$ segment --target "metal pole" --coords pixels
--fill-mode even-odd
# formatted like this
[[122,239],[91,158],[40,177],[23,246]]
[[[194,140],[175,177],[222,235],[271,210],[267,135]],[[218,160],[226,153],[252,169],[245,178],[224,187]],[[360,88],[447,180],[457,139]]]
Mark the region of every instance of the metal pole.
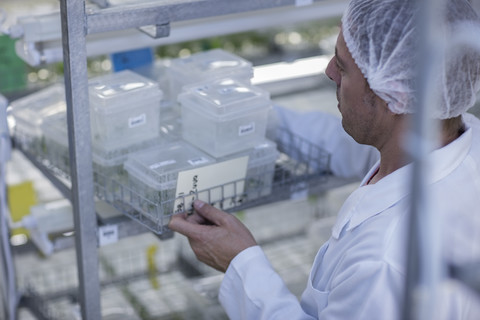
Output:
[[7,121],[7,101],[0,93],[0,248],[0,270],[2,282],[0,286],[2,299],[0,306],[6,319],[12,320],[16,319],[16,312],[18,301],[15,279],[16,275],[13,259],[12,251],[10,245],[10,232],[9,228],[10,214],[7,204],[6,179],[6,166],[11,156],[11,149],[10,136]]
[[72,202],[74,218],[76,249],[79,283],[79,298],[81,305],[82,319],[101,320],[100,295],[100,287],[98,274],[97,229],[94,201],[93,176],[92,163],[88,90],[88,80],[87,73],[85,0],[60,0],[61,14],[65,85],[66,93],[69,148],[72,189]]
[[445,46],[442,39],[442,18],[444,14],[445,0],[421,0],[417,2],[418,8],[417,26],[418,34],[418,80],[417,107],[411,130],[409,155],[413,161],[413,169],[411,183],[412,194],[408,242],[407,247],[407,276],[403,314],[403,320],[422,319],[435,319],[436,306],[438,286],[442,276],[442,267],[440,251],[440,232],[437,219],[434,215],[434,199],[428,188],[428,182],[430,175],[430,167],[428,163],[428,155],[438,144],[438,123],[431,118],[432,111],[437,104],[433,80],[440,65],[443,61]]

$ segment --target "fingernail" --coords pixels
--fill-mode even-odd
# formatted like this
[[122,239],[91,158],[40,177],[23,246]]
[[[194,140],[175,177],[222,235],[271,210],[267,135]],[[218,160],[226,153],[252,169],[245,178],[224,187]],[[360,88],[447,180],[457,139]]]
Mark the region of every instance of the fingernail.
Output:
[[194,207],[199,209],[203,207],[205,203],[205,202],[202,201],[197,199],[197,200],[194,201]]

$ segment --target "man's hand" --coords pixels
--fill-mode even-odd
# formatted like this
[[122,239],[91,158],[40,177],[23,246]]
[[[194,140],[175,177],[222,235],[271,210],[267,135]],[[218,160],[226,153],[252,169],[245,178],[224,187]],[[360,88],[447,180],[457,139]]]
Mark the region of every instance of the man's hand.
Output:
[[232,259],[239,253],[248,247],[255,246],[256,242],[249,230],[235,217],[197,199],[194,203],[195,213],[187,217],[185,214],[177,214],[173,216],[169,224],[169,228],[186,236],[189,240],[191,246],[198,259],[204,263],[222,272],[226,271]]

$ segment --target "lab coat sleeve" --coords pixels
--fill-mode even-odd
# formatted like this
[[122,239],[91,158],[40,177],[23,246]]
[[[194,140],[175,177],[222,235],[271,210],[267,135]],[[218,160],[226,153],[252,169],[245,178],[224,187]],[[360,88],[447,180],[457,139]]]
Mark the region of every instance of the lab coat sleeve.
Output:
[[231,320],[235,320],[246,319],[264,320],[281,319],[298,320],[303,319],[308,320],[313,319],[304,313],[297,298],[289,291],[283,281],[274,270],[262,250],[259,246],[254,246],[243,251],[233,259],[225,274],[219,293],[219,300]]
[[[301,113],[279,106],[275,106],[271,116],[269,131],[274,140],[278,141],[279,136],[278,132],[284,128],[316,145],[320,147],[329,153],[331,157],[330,162],[330,171],[336,176],[349,179],[362,179],[369,170],[379,159],[379,153],[374,147],[359,144],[344,131],[339,117],[318,111]],[[308,150],[302,150],[302,152],[308,152]]]

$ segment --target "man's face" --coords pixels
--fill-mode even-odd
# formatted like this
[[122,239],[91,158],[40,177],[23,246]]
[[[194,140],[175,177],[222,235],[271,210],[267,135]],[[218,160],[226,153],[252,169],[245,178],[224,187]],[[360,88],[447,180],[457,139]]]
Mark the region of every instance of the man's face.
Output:
[[346,45],[341,31],[336,42],[335,56],[330,61],[325,71],[326,75],[336,83],[337,87],[337,97],[339,110],[342,115],[342,124],[345,131],[350,135],[359,143],[372,145],[378,147],[378,136],[382,131],[382,127],[385,122],[383,118],[388,109],[385,104],[370,88],[365,78],[353,59]]

